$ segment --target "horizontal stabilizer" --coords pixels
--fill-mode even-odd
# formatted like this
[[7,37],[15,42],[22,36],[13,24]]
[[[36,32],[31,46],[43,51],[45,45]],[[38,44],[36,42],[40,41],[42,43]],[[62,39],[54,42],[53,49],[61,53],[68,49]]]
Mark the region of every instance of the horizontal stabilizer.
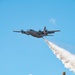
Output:
[[48,36],[55,36],[53,35],[45,35]]
[[55,32],[60,32],[60,30],[55,30]]

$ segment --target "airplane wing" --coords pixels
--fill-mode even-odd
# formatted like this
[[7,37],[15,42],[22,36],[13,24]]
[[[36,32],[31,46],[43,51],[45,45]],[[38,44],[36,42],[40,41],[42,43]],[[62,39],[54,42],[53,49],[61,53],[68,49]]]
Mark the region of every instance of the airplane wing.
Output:
[[26,31],[22,30],[20,31],[12,31],[15,32],[25,34],[29,35]]
[[20,33],[22,31],[14,31],[12,32],[16,32]]
[[50,31],[47,32],[50,33],[60,32],[60,30],[52,30]]

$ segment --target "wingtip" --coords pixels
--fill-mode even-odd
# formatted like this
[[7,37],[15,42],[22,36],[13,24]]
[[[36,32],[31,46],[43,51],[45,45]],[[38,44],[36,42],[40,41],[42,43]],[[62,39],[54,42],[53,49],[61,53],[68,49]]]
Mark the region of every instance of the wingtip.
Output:
[[17,31],[13,30],[13,32],[20,32],[22,31]]

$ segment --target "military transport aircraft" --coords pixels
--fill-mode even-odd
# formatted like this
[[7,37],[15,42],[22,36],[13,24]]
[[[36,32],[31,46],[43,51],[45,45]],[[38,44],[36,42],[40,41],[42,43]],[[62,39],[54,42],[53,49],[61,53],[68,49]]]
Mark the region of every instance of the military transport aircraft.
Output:
[[44,27],[43,31],[39,30],[40,31],[36,31],[32,29],[30,29],[26,31],[23,30],[19,31],[14,31],[12,32],[16,32],[29,35],[39,38],[43,38],[45,36],[52,36],[54,35],[49,35],[47,34],[52,34],[56,32],[59,32],[61,30],[53,30],[49,31],[45,28],[47,27]]

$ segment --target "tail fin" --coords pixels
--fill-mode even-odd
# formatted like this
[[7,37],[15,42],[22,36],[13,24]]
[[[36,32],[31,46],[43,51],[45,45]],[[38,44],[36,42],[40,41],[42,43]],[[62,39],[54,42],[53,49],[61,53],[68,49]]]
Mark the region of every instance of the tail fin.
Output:
[[47,30],[45,25],[44,30],[44,34],[47,35]]
[[44,31],[46,31],[46,25],[44,28]]

